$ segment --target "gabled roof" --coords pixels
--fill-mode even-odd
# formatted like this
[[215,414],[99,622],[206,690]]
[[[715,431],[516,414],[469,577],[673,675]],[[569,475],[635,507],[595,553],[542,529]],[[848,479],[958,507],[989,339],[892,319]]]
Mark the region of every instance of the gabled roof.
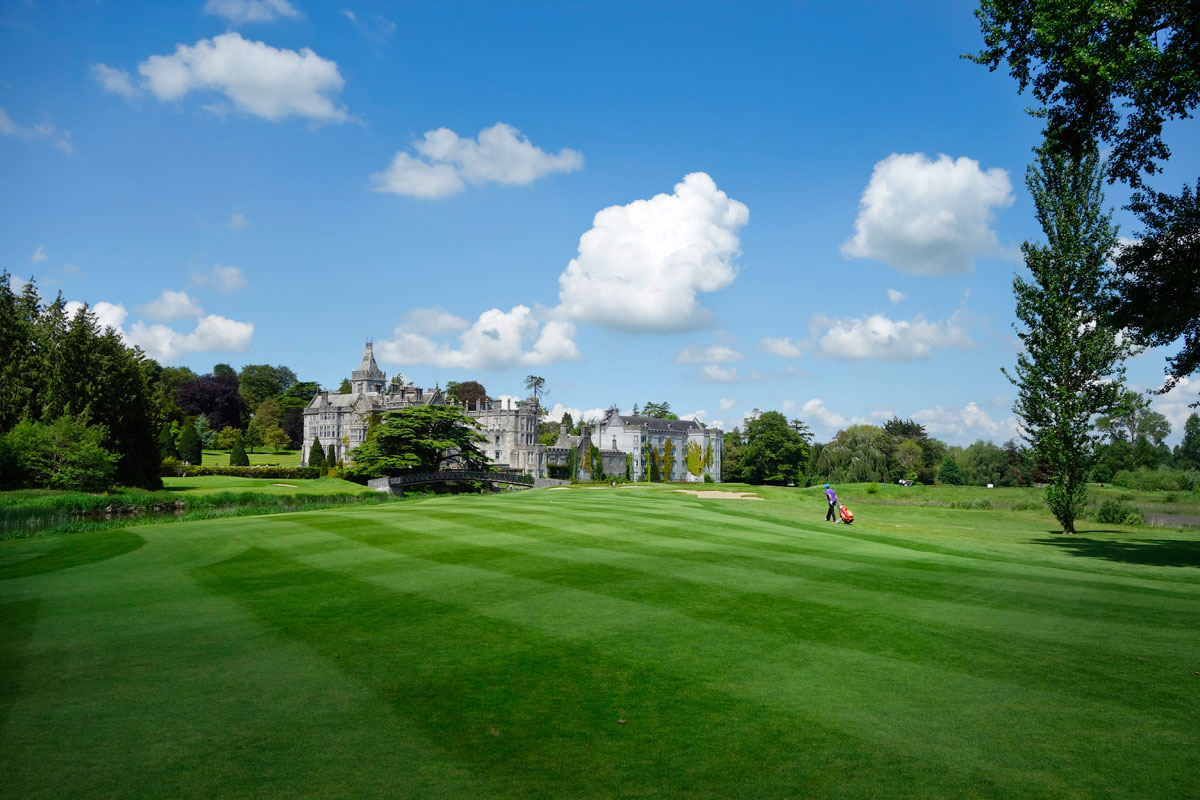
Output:
[[664,432],[688,432],[701,429],[700,424],[694,420],[679,420],[665,419],[654,417],[618,415],[624,427],[642,427],[649,431]]

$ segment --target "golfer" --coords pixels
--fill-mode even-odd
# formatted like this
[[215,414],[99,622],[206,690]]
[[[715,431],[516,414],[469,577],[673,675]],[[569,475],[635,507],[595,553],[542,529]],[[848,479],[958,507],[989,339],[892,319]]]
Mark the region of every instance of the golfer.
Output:
[[832,520],[836,523],[840,521],[838,513],[838,502],[836,494],[829,484],[825,484],[825,492],[828,502],[828,509],[826,521]]

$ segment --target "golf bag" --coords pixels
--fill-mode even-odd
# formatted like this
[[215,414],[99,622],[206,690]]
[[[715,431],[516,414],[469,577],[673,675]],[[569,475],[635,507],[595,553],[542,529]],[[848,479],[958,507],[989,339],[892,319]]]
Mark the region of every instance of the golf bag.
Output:
[[852,524],[854,520],[854,515],[844,504],[840,504],[839,511],[841,522],[845,524]]

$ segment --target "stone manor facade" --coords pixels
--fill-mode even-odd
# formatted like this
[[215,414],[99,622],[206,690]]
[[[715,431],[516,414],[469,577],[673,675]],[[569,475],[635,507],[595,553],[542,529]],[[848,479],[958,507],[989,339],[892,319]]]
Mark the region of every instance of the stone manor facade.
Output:
[[[540,408],[534,397],[520,403],[509,400],[488,400],[462,406],[464,412],[475,419],[475,427],[487,440],[479,445],[494,466],[546,479],[550,464],[566,465],[574,451],[576,464],[581,466],[590,444],[600,449],[602,468],[607,475],[624,475],[628,463],[633,481],[647,480],[651,472],[648,458],[653,451],[663,455],[670,440],[671,457],[662,464],[662,481],[683,482],[721,481],[723,431],[705,427],[695,420],[670,420],[651,417],[619,415],[617,408],[610,408],[601,419],[584,425],[580,436],[572,436],[564,427],[554,446],[537,443]],[[418,405],[452,403],[438,386],[430,391],[395,379],[390,383],[375,361],[372,343],[367,342],[360,366],[352,372],[350,393],[319,392],[304,409],[302,462],[305,466],[314,440],[319,440],[325,453],[333,444],[337,461],[353,461],[353,451],[364,442],[371,416]],[[699,455],[699,469],[695,473],[688,466],[688,448]],[[581,469],[581,479],[591,478]]]

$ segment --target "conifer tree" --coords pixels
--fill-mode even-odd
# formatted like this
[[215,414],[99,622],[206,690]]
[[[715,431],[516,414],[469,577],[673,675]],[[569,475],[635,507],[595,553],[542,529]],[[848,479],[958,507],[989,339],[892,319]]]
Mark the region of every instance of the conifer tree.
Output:
[[1014,410],[1037,459],[1045,463],[1051,475],[1047,503],[1066,533],[1075,533],[1075,521],[1085,501],[1085,475],[1092,462],[1098,437],[1092,426],[1092,419],[1115,408],[1123,392],[1124,360],[1130,349],[1119,341],[1104,312],[1112,294],[1104,279],[1105,265],[1117,241],[1117,232],[1103,206],[1102,182],[1104,173],[1095,148],[1077,158],[1042,151],[1027,172],[1027,181],[1047,244],[1022,243],[1022,250],[1032,280],[1015,276],[1016,315],[1024,327],[1016,327],[1023,346],[1013,373],[1003,372],[1019,390]]
[[937,475],[937,481],[939,484],[960,486],[965,482],[960,468],[958,464],[952,456],[946,455],[943,460]]
[[313,443],[310,447],[308,461],[308,466],[324,470],[326,467],[326,458],[324,449],[319,440],[319,437],[314,437]]
[[326,465],[331,468],[335,466],[337,462],[336,449],[336,445],[332,443],[328,446],[326,453]]
[[229,459],[229,466],[249,467],[249,460],[241,437],[239,436],[234,440]]
[[201,464],[203,455],[201,442],[194,425],[190,424],[184,424],[178,445],[179,458],[191,465],[196,466]]

